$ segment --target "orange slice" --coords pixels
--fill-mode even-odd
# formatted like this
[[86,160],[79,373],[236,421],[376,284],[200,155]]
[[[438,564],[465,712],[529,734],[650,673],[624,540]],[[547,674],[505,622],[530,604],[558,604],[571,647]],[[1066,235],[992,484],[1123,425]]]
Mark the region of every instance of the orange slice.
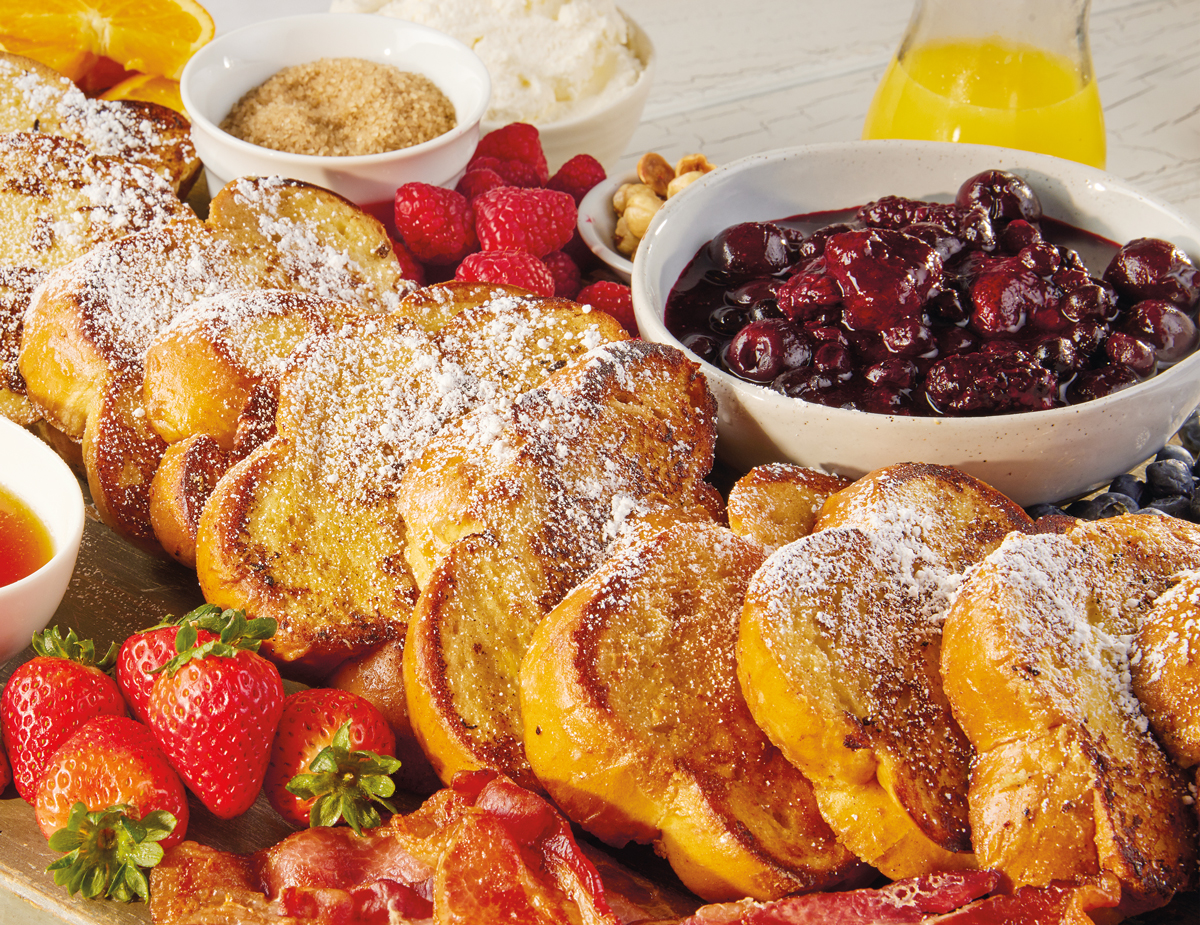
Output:
[[214,36],[213,18],[194,0],[36,0],[0,0],[0,43],[7,51],[40,60],[74,80],[80,80],[101,56],[108,57],[126,69],[178,79],[189,57]]
[[134,100],[147,101],[161,104],[181,112],[185,112],[180,94],[178,81],[156,75],[134,74],[105,91],[100,98],[107,100]]

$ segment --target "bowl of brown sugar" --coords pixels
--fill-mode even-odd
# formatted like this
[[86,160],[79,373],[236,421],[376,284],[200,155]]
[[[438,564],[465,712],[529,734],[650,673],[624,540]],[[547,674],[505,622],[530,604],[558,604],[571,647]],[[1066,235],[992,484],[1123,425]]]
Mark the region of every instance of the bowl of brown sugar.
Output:
[[479,125],[490,98],[490,80],[482,61],[461,42],[429,27],[387,17],[349,14],[309,14],[263,21],[216,38],[191,59],[181,79],[181,94],[192,123],[192,132],[211,193],[240,176],[282,175],[328,188],[388,220],[396,188],[405,182],[450,183],[465,167],[481,134]]

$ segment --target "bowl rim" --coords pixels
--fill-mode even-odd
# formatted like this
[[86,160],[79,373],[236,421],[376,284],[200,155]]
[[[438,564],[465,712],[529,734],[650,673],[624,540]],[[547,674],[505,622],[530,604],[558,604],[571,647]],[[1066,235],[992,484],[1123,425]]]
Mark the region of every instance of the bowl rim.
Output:
[[[279,17],[252,23],[218,36],[197,51],[189,60],[180,77],[180,95],[194,130],[198,126],[205,134],[241,153],[304,166],[335,165],[347,168],[376,165],[421,155],[455,141],[478,125],[482,129],[482,118],[491,100],[491,79],[486,67],[470,48],[452,36],[428,26],[379,14],[318,12]],[[376,27],[381,27],[380,21],[386,22],[391,29],[423,34],[429,39],[462,53],[464,63],[482,80],[485,92],[467,118],[456,116],[456,125],[446,132],[422,143],[389,151],[363,155],[319,155],[297,154],[247,142],[225,131],[191,103],[190,82],[195,79],[196,72],[230,40],[274,31],[287,26],[332,21],[352,23],[356,29],[375,21]],[[244,89],[242,93],[252,90],[252,86]]]
[[577,220],[577,226],[581,237],[592,253],[619,274],[624,274],[626,283],[631,279],[634,261],[617,251],[599,230],[594,219],[598,208],[612,211],[612,195],[623,183],[638,182],[636,171],[629,171],[617,176],[609,176],[589,190],[580,201]]
[[[1173,381],[1190,375],[1195,367],[1200,366],[1200,345],[1182,360],[1129,387],[1086,402],[1042,410],[988,415],[948,416],[896,415],[822,405],[787,396],[762,385],[741,379],[704,360],[686,347],[664,326],[663,307],[647,308],[651,261],[644,256],[634,263],[631,284],[635,314],[639,329],[645,337],[677,347],[701,365],[703,372],[755,402],[765,402],[769,408],[794,409],[799,401],[816,413],[828,416],[831,421],[861,422],[867,419],[888,422],[886,426],[928,431],[949,426],[968,432],[994,429],[997,421],[1014,422],[1014,427],[1030,421],[1043,422],[1048,428],[1082,413],[1081,409],[1098,412],[1153,383],[1155,388],[1167,388]],[[1092,175],[1107,188],[1147,202],[1182,224],[1200,229],[1200,223],[1166,202],[1143,192],[1117,175],[1087,165],[1042,154],[996,146],[888,139],[817,143],[781,148],[753,154],[717,167],[692,185],[701,189],[725,182],[727,178],[764,163],[800,157],[807,153],[826,153],[873,148],[884,150],[907,149],[916,153],[934,146],[947,149],[985,149],[999,156],[1031,161],[1029,166]],[[663,226],[681,206],[681,199],[668,200],[651,221],[643,245],[649,254]]]
[[[77,490],[69,495],[71,501],[64,507],[62,532],[55,529],[36,508],[34,513],[51,534],[55,547],[52,556],[36,570],[19,580],[0,586],[0,595],[25,589],[43,578],[46,572],[59,567],[65,559],[77,557],[86,521],[85,503],[78,479],[67,463],[49,446],[25,428],[0,415],[0,432],[7,430],[9,438],[19,443],[24,442],[24,455],[35,454],[41,465],[53,470],[53,480],[70,480]],[[9,489],[20,501],[33,508],[37,507],[26,496]]]

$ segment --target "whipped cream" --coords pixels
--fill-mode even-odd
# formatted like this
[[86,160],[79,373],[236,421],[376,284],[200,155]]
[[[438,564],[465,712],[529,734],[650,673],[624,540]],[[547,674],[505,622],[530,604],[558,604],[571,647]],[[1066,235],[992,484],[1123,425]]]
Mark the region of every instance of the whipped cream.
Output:
[[485,121],[497,123],[520,121],[542,125],[582,116],[598,110],[637,81],[644,67],[629,46],[629,26],[612,0],[332,0],[331,12],[376,13],[424,24],[455,37],[474,50],[486,66],[492,81],[492,97]]

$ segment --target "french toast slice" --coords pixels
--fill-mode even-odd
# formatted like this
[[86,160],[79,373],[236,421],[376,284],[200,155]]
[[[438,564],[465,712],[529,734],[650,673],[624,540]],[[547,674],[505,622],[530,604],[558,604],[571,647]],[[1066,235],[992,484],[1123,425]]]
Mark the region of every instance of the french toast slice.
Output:
[[797,891],[829,888],[864,868],[838,840],[821,815],[807,779],[786,761],[754,722],[738,686],[735,657],[738,621],[748,581],[767,556],[763,547],[711,522],[677,523],[613,555],[556,607],[536,628],[520,671],[520,701],[525,751],[537,779],[567,816],[612,846],[652,841],[690,890],[709,901],[774,898]]
[[519,667],[538,622],[603,560],[606,548],[644,499],[681,507],[693,506],[712,463],[715,435],[715,403],[697,366],[671,347],[630,340],[601,347],[521,396],[504,417],[474,412],[432,442],[402,483],[402,495],[414,470],[435,478],[437,468],[425,464],[430,457],[453,459],[452,490],[445,505],[425,504],[420,529],[428,537],[454,538],[437,554],[409,625],[404,658],[404,682],[413,728],[443,782],[460,770],[491,766],[530,786],[538,786],[524,754],[517,688]]
[[[196,543],[196,563],[202,591],[210,602],[277,619],[279,629],[264,651],[322,676],[344,660],[403,635],[417,590],[404,558],[408,530],[396,502],[397,481],[412,459],[448,423],[479,406],[492,416],[563,361],[582,354],[593,340],[625,335],[608,315],[587,315],[575,303],[503,293],[458,313],[432,335],[398,312],[349,318],[338,330],[313,340],[282,377],[275,436],[222,476],[202,513]],[[458,349],[463,339],[475,343],[489,331],[496,351],[470,355]]]
[[1002,871],[1014,886],[1064,880],[1107,891],[1125,915],[1160,906],[1196,884],[1196,821],[1182,773],[1167,759],[1155,741],[1130,683],[1130,647],[1138,626],[1180,570],[1195,569],[1200,557],[1200,528],[1173,518],[1126,515],[1096,522],[1081,522],[1064,534],[1012,535],[966,579],[946,616],[941,659],[946,692],[958,721],[976,750],[969,797],[974,846],[981,865]]
[[325,334],[357,310],[348,303],[290,290],[264,289],[226,292],[194,302],[182,309],[151,341],[145,353],[143,391],[146,418],[151,428],[168,444],[149,486],[150,524],[159,543],[173,558],[190,567],[195,567],[195,536],[202,507],[220,475],[273,434],[280,377],[304,343]]
[[193,216],[165,182],[141,166],[99,155],[71,139],[31,132],[0,133],[0,209],[6,217],[5,233],[0,236],[0,412],[24,425],[35,422],[40,414],[36,402],[30,398],[18,364],[25,315],[35,290],[49,272],[72,261],[96,245],[142,229],[154,229]]
[[[150,513],[150,487],[166,443],[147,423],[143,392],[146,355],[152,343],[189,304],[224,293],[276,289],[329,295],[364,312],[381,312],[397,305],[407,287],[383,227],[337,195],[296,181],[242,178],[214,196],[209,221],[180,220],[157,230],[132,234],[96,248],[53,272],[36,292],[28,311],[18,364],[30,398],[52,424],[72,439],[83,440],[85,429],[109,443],[84,454],[86,459],[112,461],[88,469],[89,484],[108,525],[133,540],[153,549],[154,533]],[[137,466],[118,466],[121,458],[138,458]]]
[[1200,572],[1190,569],[1173,577],[1171,587],[1156,599],[1152,607],[1138,622],[1130,660],[1133,690],[1162,747],[1179,766],[1186,769],[1200,764]]
[[730,489],[727,507],[729,526],[738,535],[756,540],[771,552],[813,531],[824,503],[829,496],[849,486],[852,480],[818,470],[785,463],[773,463],[756,467],[739,479]]
[[38,61],[0,50],[0,132],[37,132],[63,137],[82,144],[96,154],[143,166],[163,178],[181,199],[185,198],[198,175],[201,165],[190,136],[190,123],[184,115],[162,105],[140,101],[111,101],[87,98],[72,81]]
[[974,865],[967,801],[971,746],[953,718],[939,672],[940,622],[950,595],[965,569],[985,556],[1011,531],[1032,531],[1032,522],[1019,507],[993,489],[955,469],[921,464],[901,464],[876,470],[826,500],[814,532],[776,551],[758,573],[747,592],[738,642],[738,673],[753,715],[781,751],[812,781],[822,813],[839,836],[860,858],[894,879]]

